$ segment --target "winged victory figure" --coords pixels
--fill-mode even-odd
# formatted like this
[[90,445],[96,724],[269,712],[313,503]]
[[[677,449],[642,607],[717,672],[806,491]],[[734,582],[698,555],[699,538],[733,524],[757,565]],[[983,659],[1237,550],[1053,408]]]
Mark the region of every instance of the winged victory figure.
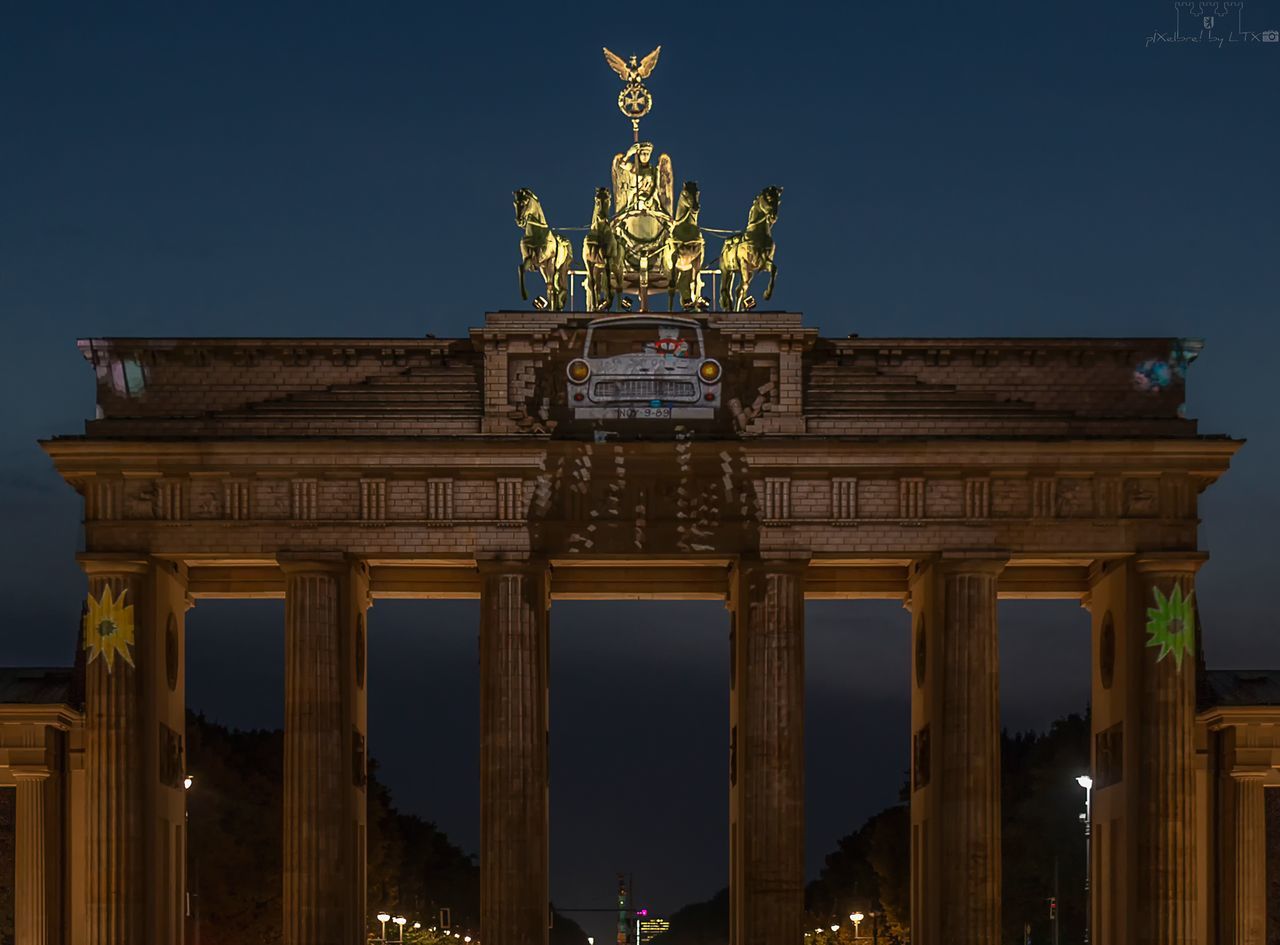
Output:
[[638,142],[630,147],[625,154],[619,153],[614,156],[612,164],[612,174],[616,212],[622,213],[633,210],[655,211],[670,216],[672,212],[673,188],[673,173],[670,157],[665,154],[659,155],[656,165],[651,163],[654,149],[651,142]]

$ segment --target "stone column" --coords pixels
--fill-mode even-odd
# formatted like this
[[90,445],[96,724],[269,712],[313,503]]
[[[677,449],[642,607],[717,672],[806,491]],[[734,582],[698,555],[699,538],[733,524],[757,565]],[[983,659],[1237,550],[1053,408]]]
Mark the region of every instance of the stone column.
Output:
[[989,945],[1001,939],[1001,835],[997,580],[1005,562],[988,560],[957,560],[943,563],[944,618],[941,645],[942,702],[939,722],[941,736],[936,757],[941,786],[939,835],[943,885],[941,911],[949,931],[946,940],[954,945]]
[[1000,755],[997,582],[1006,561],[996,558],[954,556],[917,564],[911,582],[911,604],[914,616],[912,822],[912,886],[913,941],[925,945],[990,945],[1001,938]]
[[739,562],[733,580],[731,599],[733,614],[730,789],[731,841],[731,942],[735,945],[779,945],[802,942],[804,897],[804,574],[808,560],[746,559]]
[[80,561],[89,578],[89,594],[98,600],[108,588],[113,598],[133,607],[135,643],[124,650],[115,649],[110,663],[105,656],[92,651],[85,670],[85,695],[86,849],[86,891],[87,945],[138,945],[147,941],[146,902],[144,782],[141,760],[144,732],[138,669],[153,655],[145,651],[146,634],[141,632],[151,617],[145,591],[149,563],[145,559],[84,556]]
[[45,945],[48,940],[48,908],[46,882],[47,878],[45,789],[50,770],[41,766],[12,767],[11,773],[16,782],[15,891],[15,929],[17,945]]
[[1232,911],[1231,935],[1223,945],[1266,945],[1266,828],[1264,780],[1267,774],[1266,770],[1232,771],[1234,801],[1233,862],[1230,866],[1234,875],[1232,902],[1224,904]]
[[548,728],[548,630],[549,574],[545,561],[480,561],[481,585],[480,665],[481,941],[489,945],[544,945],[548,940],[549,915]]
[[[1166,652],[1146,644],[1141,677],[1137,852],[1138,858],[1138,945],[1190,945],[1195,941],[1196,871],[1193,748],[1195,713],[1196,660],[1193,636],[1189,649]],[[1178,587],[1184,598],[1192,592],[1195,574],[1204,556],[1192,553],[1177,555],[1149,555],[1135,560],[1140,608],[1155,608],[1159,598],[1168,599]],[[1174,633],[1199,633],[1198,625],[1193,628],[1173,627]]]
[[363,781],[363,760],[353,750],[353,719],[359,715],[356,706],[356,620],[367,603],[357,579],[361,569],[340,554],[278,557],[286,577],[283,900],[284,945],[346,945],[364,938],[361,835],[363,817],[353,803],[353,787]]

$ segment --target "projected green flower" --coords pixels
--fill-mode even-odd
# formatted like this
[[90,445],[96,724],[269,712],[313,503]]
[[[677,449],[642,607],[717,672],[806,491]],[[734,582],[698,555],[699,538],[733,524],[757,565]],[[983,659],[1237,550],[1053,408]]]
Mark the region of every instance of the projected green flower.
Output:
[[1147,608],[1148,621],[1146,627],[1149,636],[1146,647],[1159,647],[1157,662],[1172,654],[1179,671],[1184,656],[1191,654],[1193,645],[1195,620],[1194,601],[1194,592],[1188,592],[1184,598],[1181,586],[1175,584],[1171,593],[1166,597],[1158,587],[1153,589],[1156,606]]

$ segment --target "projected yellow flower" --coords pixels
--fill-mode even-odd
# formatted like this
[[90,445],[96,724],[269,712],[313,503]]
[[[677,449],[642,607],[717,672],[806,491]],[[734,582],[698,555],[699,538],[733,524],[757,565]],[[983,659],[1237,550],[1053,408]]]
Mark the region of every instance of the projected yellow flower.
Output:
[[85,648],[88,652],[87,663],[100,656],[104,657],[108,671],[112,669],[114,657],[118,653],[130,666],[134,665],[130,649],[134,643],[134,607],[123,602],[128,589],[122,588],[118,597],[113,597],[110,586],[105,586],[96,600],[90,593],[84,629]]

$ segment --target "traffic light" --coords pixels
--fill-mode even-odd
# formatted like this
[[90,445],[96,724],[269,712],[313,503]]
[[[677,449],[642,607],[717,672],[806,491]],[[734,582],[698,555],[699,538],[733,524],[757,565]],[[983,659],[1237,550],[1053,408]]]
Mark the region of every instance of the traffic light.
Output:
[[1052,897],[1048,900],[1049,904],[1049,918],[1052,922],[1057,920],[1057,902],[1056,897]]

